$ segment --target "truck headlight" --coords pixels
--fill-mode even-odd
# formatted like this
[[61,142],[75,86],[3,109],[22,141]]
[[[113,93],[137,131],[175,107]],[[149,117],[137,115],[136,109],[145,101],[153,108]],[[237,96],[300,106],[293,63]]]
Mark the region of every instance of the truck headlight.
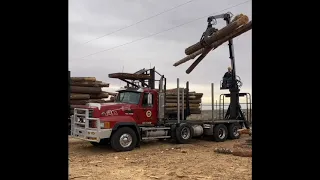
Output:
[[100,122],[100,128],[104,128],[105,125],[104,122]]
[[109,129],[110,127],[110,122],[100,122],[100,128],[103,129]]

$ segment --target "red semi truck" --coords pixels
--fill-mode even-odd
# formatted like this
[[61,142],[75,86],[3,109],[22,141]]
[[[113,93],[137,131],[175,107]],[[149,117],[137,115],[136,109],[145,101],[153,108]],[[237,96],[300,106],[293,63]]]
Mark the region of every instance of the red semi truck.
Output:
[[[78,106],[74,108],[74,113],[71,119],[71,137],[78,138],[87,141],[94,145],[101,145],[110,144],[113,149],[117,151],[129,151],[139,146],[142,140],[153,139],[174,139],[178,143],[188,143],[192,137],[207,136],[213,136],[214,140],[219,142],[224,141],[228,138],[232,139],[236,139],[240,137],[238,130],[244,126],[248,127],[248,120],[243,116],[238,116],[239,118],[234,120],[225,118],[208,120],[186,120],[186,116],[190,115],[190,110],[188,104],[189,83],[187,82],[186,91],[178,92],[177,96],[178,100],[177,112],[173,114],[166,111],[165,103],[166,89],[166,79],[162,75],[159,81],[159,90],[152,88],[139,86],[120,89],[114,103],[108,103],[102,104],[94,103],[90,103],[85,106]],[[184,107],[184,102],[186,102],[186,108],[180,108],[180,104]],[[179,96],[187,98],[181,100]],[[179,89],[179,78],[177,88]]]
[[[130,151],[140,144],[141,140],[152,139],[174,139],[178,143],[188,143],[191,138],[199,136],[211,136],[218,142],[225,141],[227,138],[234,139],[241,137],[238,129],[243,127],[250,128],[251,116],[251,95],[248,93],[240,93],[241,80],[237,78],[235,68],[235,62],[233,46],[233,41],[231,38],[228,42],[232,73],[231,80],[220,83],[220,89],[228,89],[230,93],[221,95],[218,104],[224,106],[224,97],[230,97],[230,102],[228,110],[224,113],[224,107],[219,106],[222,112],[215,120],[212,112],[212,120],[186,120],[186,116],[190,115],[190,110],[188,100],[189,87],[187,81],[186,90],[186,96],[183,95],[181,102],[183,107],[180,112],[180,94],[179,81],[177,81],[177,87],[178,91],[177,100],[177,113],[172,113],[166,110],[165,104],[166,88],[166,78],[158,73],[161,77],[159,81],[159,90],[155,90],[154,69],[150,69],[149,77],[145,79],[137,77],[147,72],[143,69],[129,76],[129,80],[119,76],[117,77],[132,86],[118,91],[118,95],[114,103],[102,104],[96,104],[90,103],[86,106],[82,107],[76,107],[71,118],[71,136],[88,141],[95,145],[110,143],[111,147],[117,151]],[[220,14],[222,15],[211,16],[207,18],[208,25],[200,40],[202,45],[206,47],[210,44],[205,41],[219,29],[212,28],[217,19],[224,19],[228,25],[231,21],[231,13]],[[239,97],[246,97],[246,115],[241,108],[239,101]],[[187,71],[190,72],[205,56],[205,54],[198,57]],[[212,111],[213,109],[213,85],[212,83]],[[184,105],[184,102],[186,102],[186,109]],[[148,79],[148,83],[144,82]]]

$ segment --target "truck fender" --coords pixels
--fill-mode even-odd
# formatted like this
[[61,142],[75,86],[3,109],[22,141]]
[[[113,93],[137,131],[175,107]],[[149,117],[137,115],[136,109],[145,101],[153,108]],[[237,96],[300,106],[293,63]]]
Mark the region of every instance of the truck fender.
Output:
[[115,124],[112,130],[113,130],[114,133],[118,128],[125,127],[131,127],[136,133],[138,141],[137,144],[138,148],[140,146],[141,136],[140,129],[135,122],[119,122]]

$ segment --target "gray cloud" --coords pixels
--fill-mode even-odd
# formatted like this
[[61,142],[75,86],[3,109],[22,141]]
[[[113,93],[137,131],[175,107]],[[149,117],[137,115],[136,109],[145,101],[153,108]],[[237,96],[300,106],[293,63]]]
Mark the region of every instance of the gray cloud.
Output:
[[[115,1],[101,0],[90,1],[86,0],[69,0],[69,67],[73,76],[94,76],[101,80],[111,83],[111,86],[120,86],[119,80],[111,79],[107,78],[109,73],[121,72],[123,67],[125,72],[133,72],[143,68],[148,68],[150,64],[167,77],[168,82],[173,86],[178,76],[182,82],[189,80],[191,84],[195,84],[196,91],[205,91],[203,87],[208,87],[208,91],[204,92],[206,97],[210,97],[210,82],[218,84],[230,63],[227,43],[210,53],[198,66],[191,74],[187,75],[184,71],[194,62],[191,61],[177,67],[173,67],[172,64],[185,56],[184,51],[185,48],[197,42],[206,27],[206,16],[217,12],[221,13],[230,11],[235,15],[242,13],[248,15],[251,20],[251,2],[246,3],[230,9],[220,12],[219,11],[245,1],[243,0],[196,0],[178,8],[141,23],[108,36],[90,42],[86,44],[82,43],[101,36],[127,26],[140,20],[154,15],[160,12],[188,1],[186,0],[177,0],[173,1],[165,0],[160,1],[150,0],[119,0]],[[251,30],[245,34],[235,39],[234,40],[237,72],[244,84],[243,91],[251,91],[251,61],[252,57],[251,38]],[[198,18],[203,16],[204,18],[163,33],[123,46],[80,59],[78,58],[136,40],[155,33],[160,32]],[[219,20],[217,26],[218,29],[226,25],[223,20]],[[219,91],[216,93],[225,93]]]

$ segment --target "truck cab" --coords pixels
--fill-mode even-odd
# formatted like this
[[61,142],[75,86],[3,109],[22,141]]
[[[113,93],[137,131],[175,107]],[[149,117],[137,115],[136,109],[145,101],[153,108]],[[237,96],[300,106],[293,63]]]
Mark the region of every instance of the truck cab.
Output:
[[151,126],[155,125],[157,123],[158,111],[157,113],[158,101],[158,95],[157,91],[147,88],[141,88],[137,89],[133,88],[128,88],[124,89],[120,89],[118,92],[117,98],[115,99],[115,103],[123,105],[127,109],[123,111],[123,116],[131,116],[134,121],[140,126],[144,125]]
[[[158,120],[158,93],[156,90],[148,88],[124,88],[119,90],[114,103],[89,103],[85,106],[77,107],[74,110],[74,114],[71,119],[71,136],[89,141],[94,145],[98,145],[102,144],[111,143],[110,140],[111,135],[121,127],[126,127],[129,132],[131,139],[135,137],[138,142],[140,138],[140,127],[146,126],[151,127],[156,125]],[[126,142],[126,138],[122,138],[122,142]],[[133,134],[139,135],[137,137]]]

